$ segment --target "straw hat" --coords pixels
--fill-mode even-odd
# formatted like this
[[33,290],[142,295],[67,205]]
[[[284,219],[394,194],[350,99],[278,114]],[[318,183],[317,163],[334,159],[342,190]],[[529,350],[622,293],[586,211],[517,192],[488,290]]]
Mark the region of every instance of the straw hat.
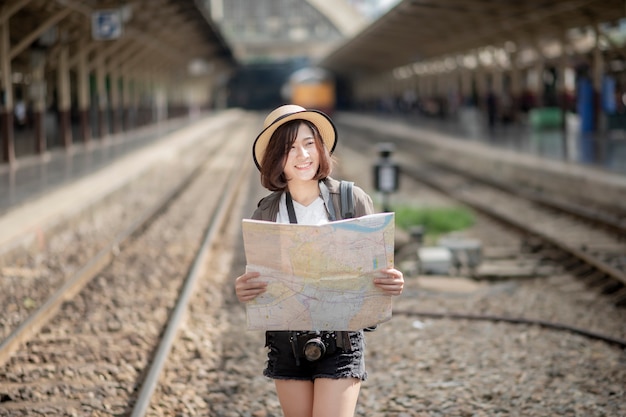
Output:
[[253,145],[253,158],[256,165],[259,170],[268,144],[271,137],[278,127],[289,121],[302,119],[309,121],[316,126],[326,147],[331,155],[334,150],[337,142],[337,134],[335,126],[327,115],[317,110],[308,110],[300,106],[291,104],[279,107],[271,112],[265,119],[262,132],[257,137]]

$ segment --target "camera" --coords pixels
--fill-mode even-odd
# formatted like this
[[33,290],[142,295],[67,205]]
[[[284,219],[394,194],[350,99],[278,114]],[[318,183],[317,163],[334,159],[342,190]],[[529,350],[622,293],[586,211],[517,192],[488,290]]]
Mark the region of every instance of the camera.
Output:
[[294,332],[290,339],[294,354],[298,358],[304,358],[309,361],[317,361],[325,355],[334,353],[337,347],[335,332]]

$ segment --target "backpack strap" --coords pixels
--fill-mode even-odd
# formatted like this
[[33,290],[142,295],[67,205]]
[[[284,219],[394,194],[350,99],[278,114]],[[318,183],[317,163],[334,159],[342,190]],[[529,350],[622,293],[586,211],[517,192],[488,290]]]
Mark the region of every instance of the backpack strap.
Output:
[[[354,183],[349,181],[342,180],[340,184],[341,209],[342,219],[354,218],[355,214],[354,210],[353,191],[353,187]],[[377,325],[364,328],[364,331],[369,332],[376,330]]]
[[340,184],[341,209],[342,219],[353,218],[355,214],[354,210],[353,191],[353,182],[347,181],[342,180]]

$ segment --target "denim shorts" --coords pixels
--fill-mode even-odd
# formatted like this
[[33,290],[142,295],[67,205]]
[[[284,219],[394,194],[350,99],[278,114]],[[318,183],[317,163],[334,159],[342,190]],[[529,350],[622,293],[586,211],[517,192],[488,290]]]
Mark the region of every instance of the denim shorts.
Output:
[[291,331],[266,331],[266,347],[269,347],[267,365],[262,375],[274,379],[313,381],[317,378],[328,378],[332,379],[353,378],[365,381],[367,377],[365,369],[365,343],[363,331],[349,332],[351,351],[345,351],[339,348],[333,353],[325,355],[316,361],[310,362],[303,358],[296,360],[290,340]]

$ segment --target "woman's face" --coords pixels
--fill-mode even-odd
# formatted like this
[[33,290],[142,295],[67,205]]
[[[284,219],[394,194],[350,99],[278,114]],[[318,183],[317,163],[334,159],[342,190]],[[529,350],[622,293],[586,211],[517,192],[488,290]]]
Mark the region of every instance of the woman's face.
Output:
[[284,173],[288,181],[311,181],[315,176],[319,167],[319,156],[315,142],[315,138],[311,129],[304,123],[300,123],[296,138],[285,159]]

